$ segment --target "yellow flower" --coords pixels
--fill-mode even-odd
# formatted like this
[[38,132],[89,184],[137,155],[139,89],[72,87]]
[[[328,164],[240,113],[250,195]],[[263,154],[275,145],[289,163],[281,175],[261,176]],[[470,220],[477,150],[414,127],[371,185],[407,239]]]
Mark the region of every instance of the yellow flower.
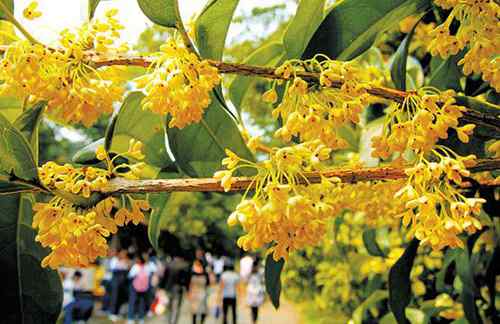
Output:
[[211,92],[214,87],[219,84],[221,79],[217,69],[204,60],[200,60],[197,56],[173,40],[169,40],[166,44],[162,45],[161,50],[155,62],[153,72],[137,80],[136,85],[140,88],[144,88],[146,95],[142,102],[142,107],[161,115],[167,115],[171,116],[169,127],[183,128],[192,123],[196,123],[200,121],[205,110],[211,102]]
[[277,94],[274,88],[271,89],[267,91],[263,94],[262,98],[265,102],[270,103],[272,104],[276,102],[278,98]]
[[230,171],[225,170],[223,171],[218,171],[214,174],[213,178],[220,181],[221,182],[221,186],[223,187],[225,192],[228,192],[231,188],[232,184],[234,184],[235,180],[232,176],[232,172]]
[[26,19],[33,20],[40,17],[42,14],[41,12],[37,10],[39,5],[37,1],[32,1],[23,11],[23,15]]

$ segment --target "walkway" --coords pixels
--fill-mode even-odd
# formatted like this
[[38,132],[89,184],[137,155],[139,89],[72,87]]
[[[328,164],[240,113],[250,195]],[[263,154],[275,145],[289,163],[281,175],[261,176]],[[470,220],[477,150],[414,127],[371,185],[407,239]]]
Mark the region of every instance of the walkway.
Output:
[[[292,304],[284,300],[277,312],[269,301],[268,301],[260,308],[259,323],[265,324],[269,323],[276,324],[300,324],[300,318],[296,310]],[[251,324],[251,317],[250,310],[244,303],[241,297],[240,300],[237,311],[238,311],[238,324]],[[183,303],[181,316],[178,324],[191,324],[191,317],[189,313],[189,305],[186,299]],[[148,318],[146,321],[147,324],[167,324],[164,315]],[[105,317],[95,317],[90,320],[88,324],[107,324],[112,322]],[[204,323],[207,324],[218,324],[222,323],[222,318],[216,319],[211,314]],[[126,323],[126,320],[122,320],[116,323]]]

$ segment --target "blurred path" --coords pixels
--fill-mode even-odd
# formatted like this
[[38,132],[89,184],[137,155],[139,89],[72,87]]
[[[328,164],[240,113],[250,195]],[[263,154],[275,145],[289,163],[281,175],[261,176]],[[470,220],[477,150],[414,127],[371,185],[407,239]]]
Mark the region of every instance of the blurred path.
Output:
[[[289,302],[282,299],[280,308],[276,311],[270,302],[268,301],[260,308],[259,315],[259,323],[264,324],[270,323],[275,324],[300,324],[300,317],[293,305]],[[250,308],[246,306],[244,298],[239,298],[237,312],[238,310],[238,324],[251,324],[251,315]],[[189,302],[184,300],[179,324],[191,324],[192,320],[189,310]],[[166,324],[165,314],[146,319],[146,324]],[[212,315],[213,305],[209,305],[210,313],[205,322],[205,324],[218,324],[222,323],[222,318],[216,319]],[[95,317],[90,320],[88,324],[107,324],[112,322],[105,317]],[[115,323],[127,323],[126,319],[125,319]],[[232,323],[230,319],[228,323]]]

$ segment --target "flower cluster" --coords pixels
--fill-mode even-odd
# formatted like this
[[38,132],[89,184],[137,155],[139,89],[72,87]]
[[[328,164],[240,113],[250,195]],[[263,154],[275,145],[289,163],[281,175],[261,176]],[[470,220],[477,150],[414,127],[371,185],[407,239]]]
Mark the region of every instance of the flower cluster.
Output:
[[[451,12],[445,22],[440,25],[432,31],[431,35],[433,39],[430,44],[431,54],[445,57],[456,54],[467,46],[468,50],[463,59],[458,62],[463,65],[463,70],[465,74],[478,73],[482,73],[483,79],[489,82],[498,91],[500,91],[500,60],[497,55],[500,44],[500,27],[498,23],[500,16],[500,6],[495,0],[434,0],[435,3],[445,9],[451,9]],[[456,33],[452,33],[451,26],[454,21],[459,21],[460,25]]]
[[254,178],[255,194],[251,199],[244,198],[228,218],[228,225],[234,225],[240,223],[247,233],[238,239],[238,245],[246,250],[259,248],[269,243],[276,243],[271,249],[276,260],[282,257],[286,258],[291,251],[302,248],[308,245],[314,245],[325,232],[325,220],[334,213],[327,197],[333,197],[329,193],[340,180],[336,178],[322,178],[320,183],[316,184],[304,185],[305,179],[304,172],[318,171],[322,169],[322,161],[328,159],[331,150],[319,141],[313,141],[279,149],[272,152],[269,159],[258,163],[254,163],[240,158],[228,150],[228,156],[223,162],[228,170],[215,172],[214,178],[220,180],[225,189],[229,190],[233,182],[232,174],[240,168],[252,168],[257,170],[257,174]]
[[125,157],[139,159],[143,158],[141,151],[142,143],[131,140],[128,152],[116,155],[112,159],[101,145],[97,150],[97,159],[106,161],[107,169],[88,167],[76,168],[68,164],[64,165],[59,165],[53,162],[48,162],[39,168],[39,176],[43,185],[57,195],[46,203],[38,203],[34,205],[35,214],[31,225],[39,231],[35,239],[45,247],[50,247],[51,252],[42,262],[42,266],[56,268],[63,265],[79,267],[86,266],[98,257],[106,255],[107,249],[106,237],[117,232],[117,226],[123,226],[130,222],[137,224],[144,220],[144,211],[150,209],[147,201],[134,199],[126,194],[120,199],[108,197],[90,206],[83,206],[79,204],[82,198],[91,198],[93,193],[99,193],[112,177],[119,175],[129,178],[136,179],[145,164],[141,162],[130,165],[126,163],[113,166],[117,157]]
[[[86,51],[93,50],[97,56],[119,52],[124,48],[118,48],[116,43],[119,36],[119,31],[124,28],[115,18],[117,11],[112,9],[106,13],[106,21],[95,20],[84,25],[76,31],[65,30],[61,32],[57,48],[52,49],[23,40],[12,43],[8,48],[0,64],[2,68],[0,72],[0,79],[3,83],[0,87],[0,93],[4,95],[10,95],[21,98],[26,98],[31,102],[43,100],[48,102],[47,114],[55,120],[67,123],[81,123],[90,127],[103,113],[111,113],[113,109],[112,104],[121,98],[123,90],[116,76],[112,77],[108,71],[116,68],[110,67],[98,72],[88,62]],[[104,78],[108,73],[111,78]]]
[[416,52],[420,56],[422,56],[429,51],[429,45],[433,39],[431,33],[437,25],[433,22],[429,23],[419,22],[419,18],[416,16],[409,16],[402,20],[399,24],[400,31],[403,33],[409,33],[415,25],[415,24],[419,23],[415,29],[410,45],[409,50],[411,53]]
[[463,232],[471,234],[482,228],[481,222],[476,218],[481,211],[481,207],[485,200],[481,198],[465,198],[455,186],[463,183],[463,177],[467,177],[471,174],[466,168],[467,163],[475,160],[475,156],[461,157],[443,147],[439,147],[443,155],[436,151],[434,155],[440,161],[432,163],[422,157],[419,163],[406,171],[408,178],[408,184],[401,189],[394,197],[406,201],[406,210],[400,216],[405,226],[411,225],[410,232],[424,244],[430,245],[433,249],[438,250],[447,246],[454,247],[463,247],[463,241],[457,236]]
[[[375,67],[362,67],[353,62],[343,62],[326,59],[319,61],[315,58],[305,61],[291,60],[275,70],[275,73],[286,79],[286,90],[283,99],[273,112],[273,117],[283,119],[283,126],[276,131],[276,136],[288,142],[294,137],[298,137],[303,141],[309,141],[317,139],[332,149],[341,149],[347,146],[347,142],[338,135],[338,128],[348,123],[359,123],[361,113],[366,105],[376,100],[365,91],[372,85],[379,83],[384,78]],[[320,72],[320,84],[311,84],[296,74],[300,72]],[[277,98],[275,83],[272,89],[263,94],[264,101],[273,103]],[[333,84],[342,85],[338,88],[332,88]]]
[[145,89],[146,97],[142,100],[143,108],[162,115],[169,114],[171,118],[168,126],[182,128],[192,123],[200,122],[204,111],[208,107],[211,101],[211,91],[220,81],[220,77],[216,68],[212,66],[205,60],[200,60],[196,55],[172,39],[165,44],[161,46],[161,51],[155,61],[153,72],[145,75],[136,80],[137,87]]
[[404,162],[403,154],[408,150],[418,153],[429,153],[439,139],[446,139],[448,135],[448,129],[453,128],[462,142],[467,143],[475,127],[474,123],[460,126],[458,120],[467,108],[455,104],[454,92],[450,90],[439,93],[436,89],[421,88],[418,93],[407,96],[402,104],[394,103],[388,108],[388,115],[385,122],[382,135],[373,137],[372,144],[374,148],[372,155],[387,160],[397,152],[396,162]]
[[48,266],[55,269],[61,266],[80,267],[87,266],[98,257],[103,257],[107,255],[107,244],[106,237],[117,232],[117,227],[132,222],[136,224],[144,220],[143,211],[150,209],[146,200],[137,200],[127,197],[128,205],[112,197],[106,198],[90,208],[82,208],[62,198],[56,196],[47,203],[36,203],[33,208],[34,212],[32,227],[39,230],[35,239],[45,247],[50,247],[51,251],[42,261],[42,267]]

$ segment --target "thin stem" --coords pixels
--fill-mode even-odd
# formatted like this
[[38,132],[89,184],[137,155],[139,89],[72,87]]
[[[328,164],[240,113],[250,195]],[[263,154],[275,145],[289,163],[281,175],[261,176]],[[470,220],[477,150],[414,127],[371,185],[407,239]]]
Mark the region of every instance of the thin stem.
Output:
[[3,1],[0,1],[0,8],[7,19],[9,21],[33,44],[40,44],[40,42],[35,39],[22,25],[14,16],[11,12],[9,8],[7,7]]

